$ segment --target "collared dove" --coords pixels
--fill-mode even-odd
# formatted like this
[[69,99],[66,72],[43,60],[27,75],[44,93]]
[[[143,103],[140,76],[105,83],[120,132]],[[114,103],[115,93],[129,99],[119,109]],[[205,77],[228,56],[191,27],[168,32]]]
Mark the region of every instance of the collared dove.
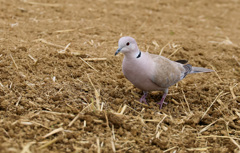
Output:
[[122,70],[125,77],[136,87],[143,90],[143,95],[139,101],[147,104],[146,99],[148,91],[164,91],[161,101],[157,103],[159,104],[161,109],[165,99],[168,93],[168,88],[184,78],[188,74],[204,72],[212,72],[213,70],[200,67],[193,67],[184,60],[172,61],[162,56],[140,51],[135,40],[131,37],[127,36],[119,39],[118,46],[119,47],[115,53],[116,56],[120,52],[125,55],[123,61],[122,66]]

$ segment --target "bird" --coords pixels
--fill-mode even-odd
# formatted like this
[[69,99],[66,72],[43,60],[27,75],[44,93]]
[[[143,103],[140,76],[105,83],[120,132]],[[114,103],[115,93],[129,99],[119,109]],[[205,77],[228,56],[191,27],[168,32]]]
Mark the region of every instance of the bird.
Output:
[[205,72],[212,72],[213,70],[205,68],[199,67],[194,67],[188,63],[187,65],[188,60],[181,60],[173,61],[163,56],[158,55],[145,52],[139,50],[137,43],[134,38],[128,36],[124,36],[119,39],[118,44],[118,48],[116,52],[115,51],[115,56],[120,53],[124,53],[124,58],[122,64],[122,70],[125,77],[136,87],[142,90],[143,94],[139,102],[147,104],[146,98],[148,94],[148,92],[153,91],[163,91],[163,95],[161,99],[158,103],[160,110],[164,104],[168,104],[164,101],[168,93],[168,88],[178,82],[184,78],[189,74]]

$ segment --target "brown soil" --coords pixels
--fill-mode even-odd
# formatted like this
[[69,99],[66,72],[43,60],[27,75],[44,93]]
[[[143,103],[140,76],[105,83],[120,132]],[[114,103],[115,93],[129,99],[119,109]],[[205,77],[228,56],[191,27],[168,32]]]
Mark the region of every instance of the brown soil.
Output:
[[[217,2],[207,0],[195,1],[187,0],[155,1],[120,0],[112,1],[108,0],[90,1],[67,0],[55,1],[42,0],[36,1],[27,1],[0,0],[0,116],[0,152],[7,152],[100,152],[175,152],[239,152],[240,136],[240,84],[236,84],[240,81],[240,19],[240,4],[238,0],[227,1],[221,0]],[[122,55],[114,57],[114,53],[117,48],[117,44],[119,37],[129,35],[136,39],[141,50],[157,54],[166,46],[161,54],[173,60],[182,59],[187,59],[191,65],[215,69],[217,73],[196,74],[190,75],[175,86],[171,87],[165,102],[169,102],[160,111],[156,102],[161,99],[162,92],[153,92],[146,98],[151,106],[146,106],[137,102],[141,96],[142,92],[125,79],[121,70]],[[62,51],[70,43],[66,51]],[[102,59],[87,59],[89,58],[104,58]]]

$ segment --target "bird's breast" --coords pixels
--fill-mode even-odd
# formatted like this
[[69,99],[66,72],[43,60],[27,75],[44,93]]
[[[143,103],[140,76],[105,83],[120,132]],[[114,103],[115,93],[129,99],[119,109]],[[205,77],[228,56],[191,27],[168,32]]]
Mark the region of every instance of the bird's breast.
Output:
[[149,63],[153,60],[148,60],[147,58],[143,59],[143,57],[141,60],[136,58],[137,59],[130,59],[124,58],[122,66],[122,69],[125,77],[135,86],[140,89],[145,91],[149,91],[162,90],[156,84],[152,82],[152,76],[154,72],[153,70],[154,66],[153,68],[154,63]]

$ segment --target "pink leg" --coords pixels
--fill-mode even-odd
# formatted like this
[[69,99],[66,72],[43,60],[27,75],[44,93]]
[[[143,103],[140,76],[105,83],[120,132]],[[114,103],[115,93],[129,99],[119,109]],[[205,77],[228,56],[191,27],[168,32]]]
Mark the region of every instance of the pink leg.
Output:
[[143,103],[143,102],[148,105],[147,101],[146,103],[146,98],[148,94],[148,92],[144,91],[143,90],[143,95],[140,100],[141,103]]
[[164,101],[167,95],[167,93],[163,93],[165,94],[163,95],[161,101],[156,104],[159,104],[160,105],[160,109],[161,109],[163,104],[168,104],[165,102]]

